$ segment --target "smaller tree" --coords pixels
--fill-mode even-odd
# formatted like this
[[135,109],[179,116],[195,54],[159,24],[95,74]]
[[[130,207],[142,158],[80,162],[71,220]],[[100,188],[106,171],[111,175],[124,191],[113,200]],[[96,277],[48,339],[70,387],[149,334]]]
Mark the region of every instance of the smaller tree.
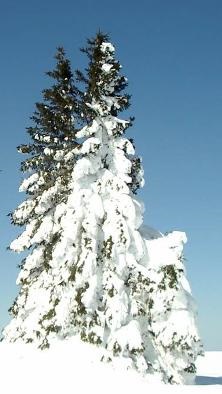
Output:
[[[73,161],[74,155],[70,154],[77,145],[75,135],[78,129],[80,118],[79,114],[80,108],[78,90],[75,85],[69,60],[65,56],[64,48],[59,47],[55,56],[57,62],[55,70],[45,73],[55,81],[52,87],[43,90],[43,102],[36,104],[36,109],[31,119],[35,124],[26,129],[32,140],[31,144],[20,145],[18,149],[20,153],[30,154],[31,157],[22,162],[21,169],[22,172],[29,172],[38,173],[38,176],[42,178],[42,182],[38,182],[38,192],[39,194],[53,186],[58,179],[58,177],[62,179],[64,186],[67,185],[70,178],[70,174],[73,168]],[[33,187],[26,187],[28,182],[27,179],[22,188],[33,196]],[[30,184],[34,183],[34,177],[30,179]]]
[[[21,171],[28,174],[27,178],[23,180],[19,190],[27,193],[27,198],[11,215],[12,223],[21,226],[25,225],[25,229],[20,236],[11,243],[10,248],[17,252],[29,250],[29,254],[20,264],[21,271],[16,282],[21,286],[19,295],[10,309],[13,319],[4,331],[5,338],[12,341],[22,338],[28,342],[35,341],[40,332],[46,317],[52,314],[52,309],[58,301],[49,291],[49,283],[54,282],[50,274],[50,264],[53,249],[60,237],[60,222],[68,195],[71,177],[76,158],[74,151],[78,149],[79,145],[76,141],[76,133],[81,122],[78,90],[75,85],[69,61],[66,57],[63,48],[58,48],[55,58],[56,66],[54,70],[46,73],[54,82],[51,87],[43,90],[43,102],[37,103],[35,112],[31,119],[35,123],[26,130],[31,138],[31,143],[18,146],[19,152],[30,156],[21,163]],[[48,293],[42,305],[39,299],[42,288],[48,288]],[[56,327],[49,326],[47,330],[57,331]]]

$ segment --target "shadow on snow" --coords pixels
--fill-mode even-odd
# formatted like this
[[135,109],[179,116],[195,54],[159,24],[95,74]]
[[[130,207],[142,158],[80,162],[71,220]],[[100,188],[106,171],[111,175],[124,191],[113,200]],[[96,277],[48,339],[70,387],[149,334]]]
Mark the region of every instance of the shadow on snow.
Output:
[[195,382],[198,385],[222,385],[222,377],[218,377],[204,376],[197,376]]

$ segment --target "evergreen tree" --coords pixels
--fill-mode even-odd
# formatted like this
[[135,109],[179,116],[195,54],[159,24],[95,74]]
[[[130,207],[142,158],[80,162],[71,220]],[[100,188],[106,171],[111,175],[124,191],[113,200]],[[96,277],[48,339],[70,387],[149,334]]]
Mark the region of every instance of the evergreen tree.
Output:
[[[121,74],[121,67],[115,56],[115,50],[107,35],[100,33],[90,41],[83,51],[88,56],[89,65],[85,73],[77,72],[77,79],[85,84],[85,91],[75,93],[81,96],[81,102],[76,101],[76,113],[80,113],[87,124],[72,134],[82,144],[69,148],[78,160],[66,161],[64,152],[67,146],[61,146],[61,171],[65,170],[65,189],[59,187],[58,199],[55,203],[52,199],[45,210],[27,222],[26,230],[19,239],[12,243],[12,248],[16,250],[36,245],[26,260],[17,281],[22,285],[19,297],[13,308],[14,318],[5,331],[5,339],[11,341],[21,338],[27,342],[35,341],[41,348],[48,346],[54,337],[64,338],[73,335],[79,335],[80,339],[101,347],[103,351],[103,360],[133,368],[144,374],[157,374],[163,382],[180,383],[188,382],[195,372],[195,361],[200,349],[200,343],[196,327],[194,307],[183,265],[182,246],[185,241],[184,235],[176,232],[164,236],[143,226],[143,205],[136,196],[136,192],[143,184],[143,172],[141,161],[135,154],[133,142],[125,137],[126,130],[132,125],[133,119],[125,120],[119,118],[119,113],[129,107],[130,96],[124,93],[128,81]],[[37,199],[38,203],[26,216],[31,217],[33,209],[38,212],[40,203]],[[52,151],[52,167],[57,153]],[[33,188],[28,178],[28,191]],[[24,212],[21,216],[24,223]],[[35,201],[32,195],[30,201]]]
[[[39,333],[39,329],[48,315],[54,314],[48,310],[46,304],[39,306],[39,296],[43,287],[48,286],[47,281],[53,281],[50,277],[50,263],[54,246],[60,237],[60,220],[65,207],[72,172],[76,157],[75,152],[79,145],[76,141],[76,133],[80,123],[78,90],[75,86],[70,64],[65,55],[64,49],[59,47],[55,56],[56,66],[54,70],[46,73],[54,82],[50,88],[43,90],[43,102],[36,104],[36,109],[31,119],[34,125],[30,126],[27,130],[32,142],[18,147],[18,151],[24,154],[29,154],[28,158],[21,163],[21,172],[28,173],[28,177],[23,180],[19,190],[27,193],[27,198],[11,215],[12,223],[21,226],[25,225],[25,229],[21,235],[11,243],[10,248],[17,252],[31,250],[20,266],[21,270],[16,283],[21,286],[19,295],[10,309],[11,314],[14,318],[5,331],[6,338],[16,339],[21,338],[31,343]],[[34,309],[36,316],[36,322],[32,322],[33,316],[29,311]],[[52,303],[56,304],[58,300],[48,293]],[[51,326],[47,328],[48,332],[58,330]],[[41,310],[38,317],[38,306]]]
[[[132,125],[132,120],[121,120],[117,114],[129,106],[129,96],[123,93],[127,84],[126,78],[120,75],[121,66],[115,58],[115,50],[106,35],[99,33],[94,40],[89,40],[87,48],[83,50],[89,58],[89,66],[86,75],[78,73],[79,80],[86,83],[85,104],[85,111],[89,124],[79,131],[77,137],[84,139],[81,149],[82,157],[77,163],[73,172],[73,193],[71,205],[75,194],[79,196],[78,209],[69,217],[81,230],[81,237],[75,248],[80,248],[81,253],[77,259],[75,274],[76,295],[72,308],[75,328],[79,327],[80,336],[84,340],[104,347],[104,359],[113,361],[122,358],[124,362],[144,373],[158,373],[165,382],[178,383],[188,381],[195,372],[195,360],[201,348],[195,322],[195,312],[191,306],[192,296],[187,292],[188,286],[182,261],[181,238],[172,245],[173,234],[163,238],[161,247],[167,244],[165,261],[150,261],[146,240],[143,235],[142,224],[143,207],[135,195],[137,188],[143,185],[143,172],[140,159],[135,156],[133,143],[124,136],[128,127]],[[187,323],[182,327],[176,323],[178,305],[182,305],[186,312]],[[174,324],[167,324],[170,319],[174,319]],[[171,259],[169,263],[167,256],[167,252]]]

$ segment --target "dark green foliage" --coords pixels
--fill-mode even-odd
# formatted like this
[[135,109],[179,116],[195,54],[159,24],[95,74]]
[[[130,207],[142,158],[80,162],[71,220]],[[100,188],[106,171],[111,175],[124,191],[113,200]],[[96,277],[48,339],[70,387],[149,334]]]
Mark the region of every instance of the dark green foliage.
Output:
[[197,369],[194,363],[191,363],[189,366],[184,369],[184,371],[190,373],[195,374],[197,371]]
[[41,320],[42,323],[44,320],[49,320],[51,319],[56,315],[54,307],[53,309],[49,310],[47,314],[43,315],[42,319]]
[[112,239],[111,235],[107,240],[103,242],[103,245],[102,254],[109,259],[111,259],[112,253],[113,244],[114,244],[112,240]]
[[18,311],[17,300],[18,297],[16,297],[16,298],[11,306],[8,310],[9,314],[13,316],[14,317],[16,317],[18,315]]
[[32,338],[28,338],[26,341],[26,343],[32,343],[34,340]]
[[153,291],[152,287],[149,287],[155,282],[152,282],[149,278],[144,276],[140,271],[136,272],[130,272],[125,282],[126,286],[130,287],[132,294],[139,292],[143,289],[145,290],[146,288],[147,293],[149,293],[151,288],[151,292]]
[[[27,128],[29,135],[36,140],[35,136],[37,132],[40,132],[40,136],[45,136],[46,133],[49,137],[49,144],[52,148],[56,146],[54,139],[56,136],[59,140],[59,142],[64,142],[65,137],[72,140],[75,135],[76,129],[72,118],[73,114],[78,114],[78,90],[75,86],[69,60],[65,56],[64,48],[59,47],[55,58],[57,62],[55,70],[45,73],[54,80],[55,84],[50,88],[43,90],[43,95],[44,103],[36,103],[36,110],[31,118],[37,126]],[[43,146],[40,140],[37,145],[42,150]]]
[[130,350],[130,354],[133,356],[137,356],[144,353],[144,349],[145,351],[144,347],[140,347],[142,348],[133,348]]
[[92,245],[91,247],[92,239],[90,238],[84,237],[86,238],[83,238],[85,245],[84,246],[88,249],[92,251]]
[[[121,67],[120,63],[116,60],[111,59],[110,63],[112,66],[112,73],[103,73],[101,67],[104,62],[106,55],[101,48],[102,44],[109,41],[109,35],[98,32],[95,38],[87,40],[87,47],[80,50],[86,54],[89,60],[89,65],[85,74],[78,70],[76,73],[77,80],[86,85],[86,92],[82,94],[82,98],[85,103],[91,103],[94,99],[102,105],[103,101],[102,96],[114,96],[119,98],[118,104],[119,104],[118,112],[123,110],[129,107],[129,103],[130,95],[120,93],[127,87],[127,79],[123,76],[119,75]],[[85,119],[89,122],[94,118],[94,111],[86,105],[83,105],[82,112]],[[110,93],[106,88],[106,87],[115,80],[114,92]],[[113,107],[109,113],[114,116],[117,116],[117,110]]]
[[82,315],[86,313],[86,309],[83,303],[82,302],[82,297],[86,290],[88,289],[89,285],[88,283],[85,283],[85,286],[80,288],[77,291],[77,295],[76,293],[75,299],[78,305],[78,309],[77,307],[78,313],[80,315]]
[[108,296],[112,298],[112,296],[113,298],[116,292],[114,287],[112,284],[112,286],[107,292]]
[[49,348],[50,346],[50,345],[47,338],[44,338],[44,339],[39,347],[41,350],[44,350]]
[[72,265],[70,268],[70,272],[69,281],[70,281],[74,282],[76,277],[76,274],[78,270],[77,271],[77,267],[76,265]]
[[119,355],[122,350],[121,346],[119,345],[117,341],[116,341],[113,346],[113,355],[115,356]]
[[176,267],[173,265],[167,265],[163,267],[162,267],[160,271],[161,272],[163,273],[163,277],[159,285],[159,289],[162,290],[166,290],[168,286],[169,287],[172,288],[177,289],[178,281],[178,273]]
[[86,334],[87,333],[83,330],[80,335],[81,339],[85,342],[88,342],[89,343],[98,345],[102,343],[102,342],[101,338],[94,333],[95,332],[90,332]]
[[170,384],[174,384],[173,376],[171,375],[168,379],[168,383]]
[[27,144],[21,144],[18,148],[19,152],[30,155],[27,159],[22,162],[21,169],[24,172],[28,171],[37,173],[42,180],[38,185],[31,185],[27,188],[26,193],[33,198],[33,209],[28,218],[19,220],[11,214],[13,224],[24,225],[35,216],[34,210],[40,199],[43,192],[54,186],[56,181],[59,181],[61,185],[60,190],[52,195],[51,205],[55,205],[66,200],[67,194],[66,190],[71,174],[75,160],[75,156],[68,160],[64,160],[64,155],[71,151],[79,146],[76,140],[76,135],[81,123],[79,96],[78,90],[75,85],[70,63],[66,56],[63,48],[58,48],[55,58],[57,63],[55,69],[46,73],[54,82],[51,87],[42,91],[43,101],[36,104],[36,109],[31,119],[34,124],[26,129],[31,138],[31,143]]
[[51,239],[50,242],[45,244],[44,254],[43,252],[44,260],[44,268],[48,271],[50,268],[50,262],[52,258],[52,253],[54,248],[56,244],[60,239],[61,235],[58,233],[54,233],[56,234],[53,234]]
[[132,191],[136,194],[137,191],[140,187],[140,180],[137,175],[139,171],[140,171],[142,167],[142,163],[140,158],[139,157],[135,157],[131,159],[132,165],[131,170],[132,184]]
[[46,327],[46,334],[48,337],[49,333],[59,333],[59,332],[61,329],[61,327],[57,325],[53,324],[52,324]]

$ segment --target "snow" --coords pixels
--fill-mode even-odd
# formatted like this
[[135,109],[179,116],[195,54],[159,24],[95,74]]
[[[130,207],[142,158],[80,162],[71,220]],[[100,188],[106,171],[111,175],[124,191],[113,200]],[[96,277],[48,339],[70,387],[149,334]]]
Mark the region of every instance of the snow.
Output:
[[94,152],[98,149],[101,144],[100,140],[98,138],[90,137],[92,138],[88,138],[82,145],[81,153],[84,154],[85,154],[89,153]]
[[[116,95],[122,80],[115,69],[104,77],[104,72],[98,77],[97,85],[102,87],[97,98],[93,97],[88,104],[92,111],[94,119],[76,134],[82,141],[77,150],[78,160],[64,167],[64,171],[53,172],[53,182],[48,183],[49,176],[43,171],[39,179],[34,175],[23,182],[22,188],[36,192],[27,199],[25,206],[21,204],[13,215],[19,224],[26,224],[26,230],[10,245],[17,252],[30,248],[31,254],[24,260],[17,284],[21,285],[19,295],[12,307],[13,318],[4,331],[4,340],[8,343],[31,343],[41,348],[52,347],[49,353],[36,353],[38,360],[44,356],[50,365],[51,353],[57,361],[53,371],[59,376],[60,361],[70,359],[70,365],[66,368],[73,376],[75,368],[79,373],[72,385],[74,390],[82,375],[84,388],[85,381],[83,371],[87,370],[87,377],[96,382],[89,367],[89,360],[98,376],[98,369],[109,380],[118,380],[118,373],[132,369],[126,380],[138,382],[170,382],[176,384],[191,384],[195,376],[195,362],[202,349],[196,324],[196,310],[189,287],[183,262],[183,246],[186,241],[186,235],[178,231],[163,235],[156,231],[142,226],[144,207],[134,193],[143,183],[143,172],[140,159],[135,154],[133,144],[123,136],[130,123],[112,115],[113,109],[122,108],[128,97]],[[112,44],[103,42],[100,68],[108,72],[107,66],[117,64],[112,54],[114,48]],[[54,151],[54,163],[64,165],[60,160],[67,160],[62,153],[68,145],[63,143],[63,148]],[[110,376],[106,366],[97,363],[101,358],[108,360],[116,372],[114,376]],[[85,346],[81,341],[97,344],[100,348]],[[69,349],[65,340],[59,344],[58,339],[73,337],[69,341]],[[48,145],[44,150],[44,156],[53,153]],[[33,367],[41,377],[41,366],[36,368],[34,360]],[[54,352],[61,345],[59,360]],[[80,366],[76,364],[81,353]],[[82,354],[86,361],[82,362]]]
[[44,149],[44,154],[47,155],[53,154],[54,150],[53,152],[53,149],[47,148]]
[[106,63],[102,65],[102,70],[106,72],[110,72],[110,71],[113,66],[112,64],[108,64]]
[[[124,228],[124,234],[127,242],[123,244],[118,242],[118,222],[115,214],[115,200],[113,206],[107,207],[108,200],[102,201],[101,197],[85,189],[78,193],[79,200],[74,199],[77,215],[73,217],[72,200],[67,203],[66,214],[60,221],[64,231],[61,240],[56,246],[53,252],[52,274],[55,288],[60,281],[69,279],[68,262],[72,261],[75,255],[75,247],[72,243],[79,231],[78,221],[82,222],[88,233],[92,235],[91,254],[83,249],[80,262],[84,260],[84,265],[81,275],[75,277],[77,289],[84,286],[87,277],[88,287],[82,297],[82,301],[89,311],[95,311],[97,299],[96,294],[101,285],[97,273],[95,247],[93,243],[94,233],[93,217],[88,217],[83,220],[79,210],[87,208],[86,201],[94,207],[99,207],[97,214],[103,216],[103,208],[107,213],[106,225],[104,229],[104,234],[107,241],[114,227],[113,240],[117,247],[119,263],[115,273],[109,270],[104,275],[103,283],[105,292],[113,292],[113,296],[106,299],[106,313],[107,325],[111,334],[107,341],[107,351],[104,350],[104,357],[109,357],[111,349],[115,349],[117,343],[120,348],[139,352],[137,359],[137,368],[145,377],[147,368],[146,357],[151,361],[156,369],[155,377],[147,376],[148,380],[152,379],[161,380],[159,368],[173,373],[172,365],[174,362],[179,371],[185,370],[188,362],[186,355],[181,353],[177,347],[170,352],[164,350],[180,340],[181,346],[185,345],[194,350],[193,338],[196,334],[195,309],[187,280],[185,274],[178,278],[178,291],[174,288],[169,288],[167,293],[163,290],[159,291],[159,285],[162,281],[163,274],[161,269],[173,264],[179,268],[183,266],[180,259],[183,244],[186,240],[185,234],[178,231],[164,235],[146,226],[142,226],[142,234],[136,229]],[[33,283],[32,288],[27,296],[25,309],[21,311],[17,319],[12,320],[7,329],[7,336],[13,337],[13,330],[21,323],[28,339],[32,337],[34,330],[41,332],[47,322],[43,319],[41,328],[37,320],[47,314],[57,297],[61,300],[56,307],[57,319],[56,323],[62,326],[64,333],[71,335],[74,327],[70,327],[69,316],[75,306],[74,295],[76,291],[70,284],[59,293],[59,288],[51,300],[51,279],[46,273],[42,271],[41,281]],[[137,316],[144,301],[145,292],[140,292],[140,280],[131,305],[121,277],[125,275],[127,266],[138,269],[140,274],[150,278],[152,285],[152,307],[150,313],[153,321],[147,326],[147,319],[138,321]],[[25,266],[18,279],[18,285],[27,278],[29,273],[35,265],[35,259],[41,265],[43,247],[39,246],[27,257]],[[119,369],[121,364],[132,370],[132,360],[119,350],[120,355],[112,360],[113,365]],[[133,207],[127,212],[128,200],[128,195],[122,202],[122,206],[118,203],[118,208],[127,219],[129,212],[134,212]],[[158,346],[158,356],[154,354],[152,339],[149,335],[151,331],[156,333],[155,345]],[[192,377],[179,377],[174,370],[177,383],[186,382],[190,384]],[[147,334],[147,349],[144,353],[144,344],[142,337],[144,329]],[[43,220],[44,227],[49,228],[52,223],[44,222],[52,219],[46,215]],[[40,226],[35,236],[39,237],[38,241],[44,236]],[[141,259],[145,252],[144,265],[138,264],[137,259]],[[57,211],[58,218],[65,208],[63,204]],[[20,306],[24,304],[24,293],[18,301]],[[134,233],[134,243],[131,250],[129,241],[132,237]],[[98,335],[102,327],[96,327],[94,332]],[[166,311],[167,305],[171,305],[170,312]],[[50,338],[51,348],[55,347]],[[66,262],[62,269],[63,260]],[[18,343],[23,339],[17,338]],[[144,249],[144,240],[147,247]]]
[[153,264],[159,267],[174,264],[178,265],[178,260],[183,250],[183,244],[187,242],[186,233],[178,231],[174,231],[165,236],[162,235],[155,239],[146,239],[147,249],[149,253],[149,257]]
[[12,344],[0,343],[0,352],[1,356],[0,361],[1,376],[0,389],[2,394],[37,394],[49,392],[53,394],[62,393],[66,394],[91,393],[99,394],[110,393],[124,393],[128,394],[137,392],[141,394],[154,394],[158,393],[163,394],[193,394],[197,393],[202,394],[214,394],[222,392],[222,352],[207,352],[205,356],[198,359],[198,375],[196,379],[197,384],[188,386],[173,386],[160,384],[150,378],[150,380],[143,378],[138,374],[132,371],[125,370],[123,364],[119,364],[116,370],[108,363],[100,363],[101,354],[99,349],[94,346],[80,342],[77,336],[63,341],[57,340],[49,350],[37,350],[30,344],[26,345],[22,344]]
[[103,42],[101,45],[101,50],[102,52],[106,52],[108,50],[110,52],[114,52],[115,50],[114,46],[109,42]]
[[39,175],[36,173],[32,174],[29,178],[23,180],[23,181],[19,188],[19,192],[25,192],[29,187],[29,186],[38,181]]

